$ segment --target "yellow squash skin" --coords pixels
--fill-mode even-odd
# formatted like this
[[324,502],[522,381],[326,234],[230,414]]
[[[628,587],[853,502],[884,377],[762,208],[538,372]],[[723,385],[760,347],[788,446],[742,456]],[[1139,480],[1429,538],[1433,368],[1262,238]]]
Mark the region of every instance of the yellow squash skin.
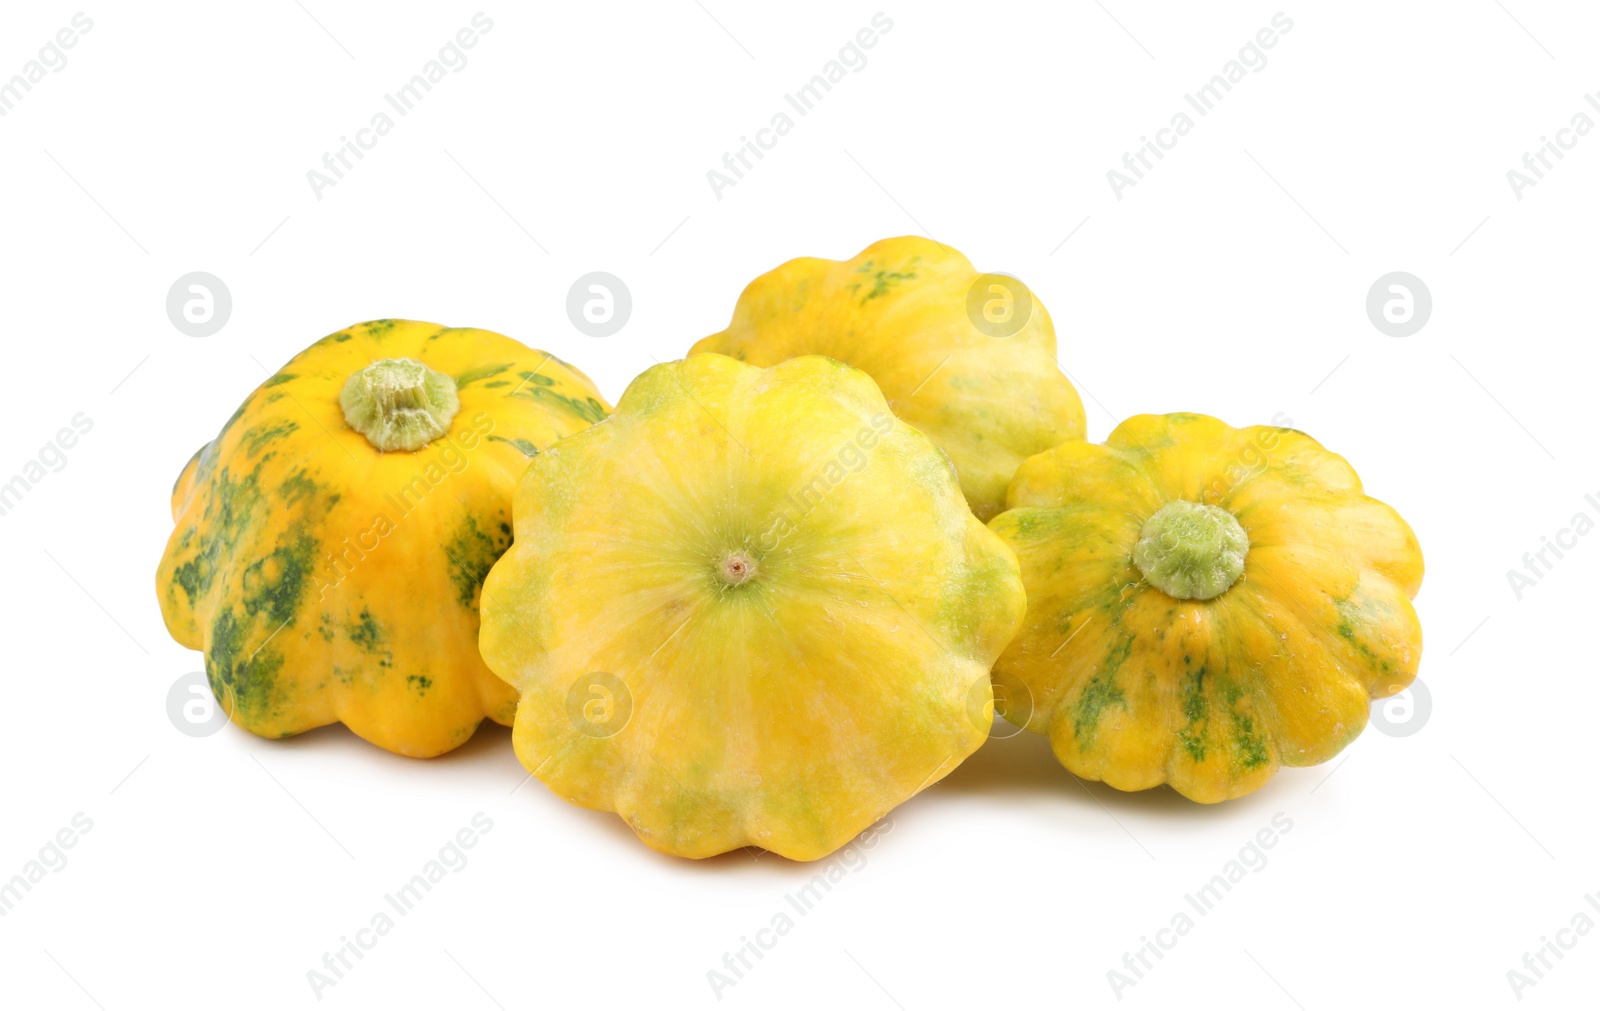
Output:
[[[1009,481],[1021,461],[1062,442],[1085,438],[1084,410],[1078,394],[1057,365],[1055,331],[1045,307],[1019,282],[1006,278],[1016,319],[1027,321],[1010,336],[992,336],[975,324],[968,298],[981,275],[961,253],[941,243],[915,236],[880,240],[846,262],[807,257],[791,260],[750,283],[739,299],[728,329],[697,342],[690,353],[715,352],[764,367],[806,353],[830,356],[867,372],[878,383],[895,415],[927,434],[954,462],[971,509],[985,521],[1001,509]],[[986,284],[974,307],[994,299]]]
[[[1329,760],[1358,735],[1368,720],[1370,700],[1394,694],[1413,681],[1421,655],[1421,629],[1411,601],[1421,586],[1424,562],[1414,532],[1392,508],[1365,495],[1349,464],[1298,430],[1261,426],[1236,430],[1209,416],[1141,415],[1123,422],[1103,445],[1068,443],[1023,463],[1008,494],[1008,509],[989,524],[1018,554],[1029,599],[1025,627],[995,666],[997,706],[1011,721],[1049,735],[1058,758],[1072,773],[1129,791],[1167,783],[1190,799],[1207,803],[1238,797],[1261,787],[1281,765],[1306,766]],[[1217,507],[1233,517],[1249,541],[1240,577],[1211,599],[1178,599],[1152,586],[1132,557],[1147,520],[1166,504],[1178,500]]]
[[[531,456],[604,416],[608,408],[588,378],[552,357],[493,332],[381,319],[323,337],[255,390],[215,438],[189,461],[171,497],[175,526],[157,573],[157,591],[168,631],[180,644],[204,652],[211,688],[236,724],[262,737],[285,737],[337,721],[384,749],[408,756],[433,757],[464,743],[485,716],[510,724],[516,696],[484,666],[476,650],[480,580],[511,540],[510,513],[514,489]],[[347,378],[377,360],[408,357],[456,379],[460,408],[445,433],[416,452],[381,452],[346,423],[339,396]]]
[[922,434],[895,419],[868,375],[830,359],[808,355],[764,370],[708,353],[651,368],[630,385],[612,417],[540,456],[529,468],[515,500],[515,542],[486,579],[481,648],[488,665],[521,692],[512,738],[521,762],[560,796],[584,807],[617,812],[648,846],[695,859],[754,845],[800,861],[823,857],[963,761],[989,734],[990,666],[1019,625],[1026,605],[1014,555],[969,512],[949,463]]

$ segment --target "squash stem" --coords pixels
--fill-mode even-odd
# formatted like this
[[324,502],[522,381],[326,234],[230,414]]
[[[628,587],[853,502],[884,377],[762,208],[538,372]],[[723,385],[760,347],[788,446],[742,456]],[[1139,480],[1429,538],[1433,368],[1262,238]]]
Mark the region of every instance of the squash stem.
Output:
[[1209,600],[1223,593],[1241,577],[1248,548],[1248,537],[1234,516],[1220,507],[1176,499],[1165,504],[1145,521],[1133,552],[1133,562],[1149,584],[1177,599]]
[[726,556],[717,568],[717,574],[725,584],[731,587],[741,586],[753,579],[757,571],[757,566],[755,560],[742,551],[733,551]]
[[380,452],[418,450],[446,432],[460,406],[455,380],[412,359],[398,358],[377,361],[350,376],[340,393],[340,404],[349,427],[362,434]]

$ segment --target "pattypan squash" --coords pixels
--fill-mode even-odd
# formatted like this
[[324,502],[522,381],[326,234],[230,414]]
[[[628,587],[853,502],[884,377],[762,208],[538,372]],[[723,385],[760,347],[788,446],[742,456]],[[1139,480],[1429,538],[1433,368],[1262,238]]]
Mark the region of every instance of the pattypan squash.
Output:
[[959,764],[990,733],[990,668],[1023,616],[1024,596],[1014,555],[970,513],[949,462],[923,434],[895,418],[869,375],[831,359],[806,355],[763,369],[714,353],[652,367],[632,382],[610,418],[544,452],[530,465],[514,502],[514,543],[485,580],[481,648],[488,666],[520,692],[512,740],[523,765],[561,797],[584,807],[617,812],[645,843],[667,853],[697,859],[752,845],[803,861],[825,856]]
[[878,241],[848,261],[795,258],[751,282],[740,296],[728,328],[695,344],[690,353],[716,352],[764,367],[798,355],[822,354],[867,371],[882,390],[894,414],[928,435],[953,461],[970,508],[984,520],[1001,510],[1006,488],[1020,461],[1062,442],[1084,439],[1085,421],[1081,399],[1057,363],[1056,335],[1048,312],[1023,282],[1005,275],[979,273],[962,254],[942,243],[914,236]]
[[261,384],[181,472],[171,497],[175,526],[158,569],[157,588],[165,623],[179,644],[203,651],[209,684],[235,724],[274,739],[340,721],[369,742],[407,756],[435,756],[464,743],[484,717],[510,724],[517,696],[485,667],[476,649],[481,579],[511,541],[511,496],[526,465],[558,440],[603,419],[609,408],[586,376],[551,356],[493,332],[382,319],[341,330],[318,341]]
[[1049,736],[1058,759],[1073,773],[1127,791],[1167,784],[1192,800],[1216,803],[1261,787],[1281,765],[1304,766],[1326,761],[1350,743],[1367,724],[1371,700],[1395,694],[1412,682],[1421,656],[1421,628],[1411,601],[1420,588],[1424,565],[1417,538],[1394,509],[1365,495],[1351,465],[1298,430],[1265,426],[1235,429],[1204,415],[1135,416],[1118,426],[1104,445],[1068,442],[1023,463],[991,528],[1018,553],[1029,601],[1024,627],[995,668],[996,707],[1011,721]]

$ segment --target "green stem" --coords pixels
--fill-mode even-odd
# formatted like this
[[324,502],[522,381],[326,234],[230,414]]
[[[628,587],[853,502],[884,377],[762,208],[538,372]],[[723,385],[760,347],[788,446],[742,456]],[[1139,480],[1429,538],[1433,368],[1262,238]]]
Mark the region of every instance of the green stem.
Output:
[[1176,599],[1210,600],[1230,588],[1242,574],[1249,545],[1247,535],[1233,515],[1220,507],[1180,500],[1166,503],[1144,523],[1133,553],[1133,561],[1149,584]]
[[460,407],[455,380],[410,358],[380,360],[350,376],[340,393],[340,403],[349,426],[364,436],[380,452],[418,450],[445,433]]

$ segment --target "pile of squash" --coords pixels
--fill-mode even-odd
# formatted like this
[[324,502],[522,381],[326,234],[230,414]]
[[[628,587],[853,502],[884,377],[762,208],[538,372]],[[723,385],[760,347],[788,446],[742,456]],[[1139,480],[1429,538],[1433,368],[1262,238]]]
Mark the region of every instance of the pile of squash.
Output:
[[614,409],[576,367],[496,333],[393,320],[362,323],[320,339],[257,389],[181,472],[171,498],[175,525],[156,579],[165,623],[179,644],[203,651],[210,687],[235,724],[268,738],[339,722],[392,753],[431,758],[465,743],[485,717],[510,726],[519,760],[562,798],[619,815],[652,848],[692,858],[752,845],[802,861],[824,856],[958,765],[990,736],[993,714],[1045,735],[1070,772],[1127,791],[1164,785],[1211,804],[1259,789],[1279,767],[1326,762],[1366,726],[1371,701],[1403,690],[1417,673],[1422,633],[1412,604],[1424,569],[1415,534],[1393,509],[1365,495],[1354,469],[1305,434],[1282,427],[1239,428],[1193,413],[1130,417],[1102,444],[1086,443],[1082,402],[1059,368],[1050,316],[1020,280],[978,273],[961,253],[929,239],[881,240],[850,260],[794,259],[749,284],[728,328],[635,378]]

